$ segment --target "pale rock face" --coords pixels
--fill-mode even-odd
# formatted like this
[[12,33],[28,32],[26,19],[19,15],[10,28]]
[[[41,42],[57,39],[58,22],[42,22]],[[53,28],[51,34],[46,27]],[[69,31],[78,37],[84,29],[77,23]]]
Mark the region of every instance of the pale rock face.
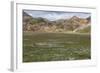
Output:
[[70,31],[75,32],[79,31],[91,26],[90,23],[91,25],[91,17],[85,18],[80,18],[76,16],[71,17],[73,18],[67,19],[61,19],[54,21],[50,21],[44,18],[34,18],[29,15],[28,14],[24,12],[23,15],[23,30],[26,31],[41,32],[66,32]]

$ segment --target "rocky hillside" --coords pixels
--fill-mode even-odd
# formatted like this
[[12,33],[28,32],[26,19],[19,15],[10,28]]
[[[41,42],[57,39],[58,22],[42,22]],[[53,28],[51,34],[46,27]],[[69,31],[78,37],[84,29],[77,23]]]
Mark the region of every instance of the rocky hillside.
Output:
[[[54,21],[50,21],[44,18],[38,17],[39,18],[34,18],[26,13],[24,11],[23,14],[23,30],[26,31],[41,32],[69,32],[67,31],[77,32],[82,31],[84,29],[85,32],[85,28],[90,27],[91,17],[85,18],[87,19],[83,18],[80,18],[76,16],[71,17],[73,18],[67,19],[61,19]],[[90,31],[91,30],[87,31],[90,32]]]

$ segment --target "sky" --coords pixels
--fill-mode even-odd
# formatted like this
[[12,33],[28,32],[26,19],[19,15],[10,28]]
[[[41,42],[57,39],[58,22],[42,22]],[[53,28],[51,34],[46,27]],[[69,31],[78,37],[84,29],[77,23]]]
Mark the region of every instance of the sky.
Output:
[[37,18],[38,17],[46,18],[47,19],[51,21],[54,21],[60,19],[68,19],[74,16],[76,16],[82,18],[86,18],[92,15],[90,13],[78,12],[68,12],[54,11],[44,11],[30,10],[24,10],[24,12],[25,12],[32,16],[33,17]]

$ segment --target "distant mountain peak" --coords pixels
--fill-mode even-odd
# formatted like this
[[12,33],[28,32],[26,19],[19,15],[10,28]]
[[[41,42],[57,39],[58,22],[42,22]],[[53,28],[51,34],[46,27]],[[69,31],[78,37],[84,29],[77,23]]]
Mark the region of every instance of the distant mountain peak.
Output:
[[30,16],[30,15],[23,11],[23,16]]
[[79,17],[75,16],[74,16],[70,19],[76,20],[74,19],[79,19]]
[[87,17],[87,19],[90,23],[91,20],[91,17],[89,17],[91,16]]

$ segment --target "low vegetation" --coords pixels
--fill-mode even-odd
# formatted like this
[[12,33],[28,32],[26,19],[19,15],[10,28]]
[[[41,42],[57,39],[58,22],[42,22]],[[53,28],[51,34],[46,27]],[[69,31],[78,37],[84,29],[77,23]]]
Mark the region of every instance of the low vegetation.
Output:
[[90,40],[90,35],[88,34],[72,34],[56,33],[40,33],[28,32],[24,32],[23,41],[23,62],[31,62],[46,61],[51,61],[66,60],[77,60],[90,59],[91,57]]

